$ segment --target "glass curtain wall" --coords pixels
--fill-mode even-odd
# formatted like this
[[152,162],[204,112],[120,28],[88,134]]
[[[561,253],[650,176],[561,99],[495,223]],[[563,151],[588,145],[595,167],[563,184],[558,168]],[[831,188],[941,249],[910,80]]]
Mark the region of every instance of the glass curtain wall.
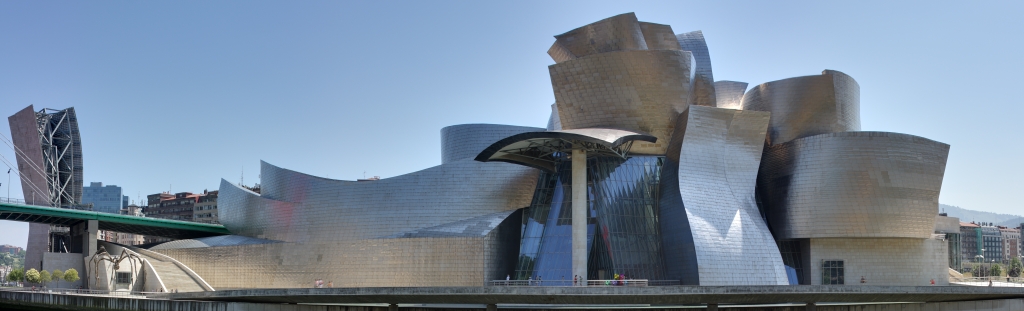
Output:
[[[657,218],[659,181],[663,158],[652,156],[637,156],[626,159],[614,157],[599,156],[588,159],[588,279],[611,279],[617,274],[633,279],[662,279],[664,274]],[[571,281],[571,163],[565,159],[556,165],[556,172],[541,174],[532,204],[524,212],[523,235],[516,278],[522,280],[527,279],[553,281],[565,279]]]

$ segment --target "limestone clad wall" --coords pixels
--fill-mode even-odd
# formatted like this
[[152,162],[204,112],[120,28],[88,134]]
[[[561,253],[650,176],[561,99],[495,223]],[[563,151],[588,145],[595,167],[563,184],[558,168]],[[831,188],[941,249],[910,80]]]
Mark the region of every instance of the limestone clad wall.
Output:
[[[948,267],[947,254],[948,246],[946,241],[931,239],[877,238],[868,239],[846,238],[831,238],[827,239],[810,239],[811,285],[822,285],[822,261],[827,260],[844,260],[845,285],[926,286],[930,286],[930,282],[933,278],[937,285],[948,285]],[[866,283],[860,283],[860,276],[864,276]]]

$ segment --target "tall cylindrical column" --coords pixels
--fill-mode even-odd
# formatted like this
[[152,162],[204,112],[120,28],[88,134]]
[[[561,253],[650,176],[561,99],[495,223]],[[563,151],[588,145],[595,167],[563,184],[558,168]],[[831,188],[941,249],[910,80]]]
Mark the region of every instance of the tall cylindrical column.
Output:
[[573,149],[571,161],[572,175],[572,197],[571,201],[572,209],[572,270],[574,275],[578,275],[581,279],[581,284],[586,286],[587,270],[587,198],[587,180],[586,157],[586,150],[580,149]]

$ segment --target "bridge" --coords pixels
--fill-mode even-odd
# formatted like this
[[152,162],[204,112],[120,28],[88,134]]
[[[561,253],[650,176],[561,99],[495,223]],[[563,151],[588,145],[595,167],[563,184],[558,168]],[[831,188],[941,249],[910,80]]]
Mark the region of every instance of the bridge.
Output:
[[223,225],[196,223],[192,222],[114,214],[71,209],[50,207],[26,204],[15,200],[0,198],[0,220],[5,220],[56,225],[71,227],[92,221],[96,221],[97,229],[126,233],[163,237],[175,239],[185,239],[224,235],[231,234]]

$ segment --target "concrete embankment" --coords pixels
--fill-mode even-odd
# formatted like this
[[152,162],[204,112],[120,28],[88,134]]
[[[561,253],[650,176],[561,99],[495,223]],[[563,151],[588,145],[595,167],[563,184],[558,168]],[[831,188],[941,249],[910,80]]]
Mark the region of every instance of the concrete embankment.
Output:
[[[0,310],[22,310],[127,311],[176,311],[180,310],[197,311],[235,311],[250,310],[273,311],[438,311],[446,310],[477,311],[502,309],[560,311],[583,310],[587,311],[604,310],[641,310],[645,311],[678,310],[705,310],[704,305],[674,306],[650,306],[593,305],[585,306],[559,305],[500,305],[496,306],[472,305],[436,305],[432,307],[425,307],[421,305],[371,306],[316,305],[300,304],[260,303],[150,299],[143,297],[119,297],[28,292],[0,291]],[[963,311],[972,310],[1011,311],[1024,310],[1024,298],[950,302],[914,303],[842,304],[796,305],[750,305],[744,306],[726,305],[718,306],[717,311],[750,311],[754,310],[789,311],[805,310],[824,311],[873,311],[890,310],[913,311]]]

